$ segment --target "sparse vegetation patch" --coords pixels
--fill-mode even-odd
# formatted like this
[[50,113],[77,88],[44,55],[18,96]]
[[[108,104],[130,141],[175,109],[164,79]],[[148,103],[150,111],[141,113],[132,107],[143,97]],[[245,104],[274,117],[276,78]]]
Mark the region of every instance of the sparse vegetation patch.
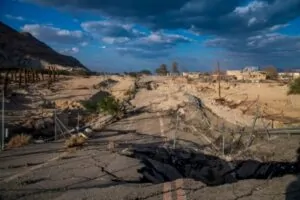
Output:
[[289,84],[289,88],[288,95],[295,94],[300,94],[300,77],[297,78],[292,82]]
[[107,96],[102,98],[98,101],[86,101],[82,102],[82,104],[86,110],[87,109],[90,112],[96,112],[108,114],[115,115],[119,114],[121,111],[121,109],[120,102],[117,100],[112,96]]

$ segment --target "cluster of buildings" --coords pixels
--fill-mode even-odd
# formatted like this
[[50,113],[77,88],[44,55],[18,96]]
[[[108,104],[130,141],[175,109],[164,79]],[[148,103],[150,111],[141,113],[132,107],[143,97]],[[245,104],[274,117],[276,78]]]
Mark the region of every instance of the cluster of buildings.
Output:
[[264,71],[260,71],[258,67],[245,67],[244,69],[240,70],[227,70],[226,73],[227,76],[230,76],[237,80],[241,80],[248,81],[246,80],[255,81],[253,82],[265,80],[267,79],[267,73]]
[[299,77],[300,77],[300,70],[295,70],[291,72],[282,72],[278,73],[279,78],[283,80],[286,80],[295,79]]
[[[246,67],[241,70],[227,70],[224,74],[224,71],[221,75],[222,78],[231,79],[231,80],[246,81],[259,82],[268,79],[268,73],[265,71],[259,70],[259,68],[250,66],[251,67]],[[283,80],[291,80],[300,77],[300,70],[293,70],[295,71],[287,72],[282,72],[278,73],[278,79]],[[200,72],[184,72],[181,74],[185,77],[194,78],[192,79],[199,78],[204,75],[206,75]],[[218,73],[213,73],[211,76],[214,78],[218,77]]]

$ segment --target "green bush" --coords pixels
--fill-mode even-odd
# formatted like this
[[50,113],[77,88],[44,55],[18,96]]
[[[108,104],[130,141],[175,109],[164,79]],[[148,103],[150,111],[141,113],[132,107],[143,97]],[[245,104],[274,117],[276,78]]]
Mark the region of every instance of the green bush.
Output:
[[98,107],[97,102],[87,101],[82,101],[81,103],[82,105],[87,111],[92,112],[97,112],[99,111]]
[[300,77],[298,77],[289,84],[289,88],[288,95],[293,94],[300,94]]
[[102,112],[113,115],[116,115],[120,113],[120,106],[119,101],[118,101],[114,98],[112,96],[108,96],[104,98],[100,101],[99,100],[98,106],[100,110],[100,112]]
[[96,102],[88,101],[86,101],[82,102],[82,105],[90,112],[98,112],[107,114],[116,115],[120,114],[121,110],[121,107],[119,101],[115,99],[115,98],[111,96],[107,96]]

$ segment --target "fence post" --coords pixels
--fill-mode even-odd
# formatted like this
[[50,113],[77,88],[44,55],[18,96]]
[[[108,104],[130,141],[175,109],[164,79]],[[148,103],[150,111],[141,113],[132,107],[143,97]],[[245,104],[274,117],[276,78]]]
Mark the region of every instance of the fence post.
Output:
[[4,112],[5,106],[4,108],[5,104],[4,100],[5,98],[4,90],[3,88],[2,95],[2,129],[1,133],[2,131],[1,140],[1,150],[4,150],[4,145],[5,147],[4,142],[5,133],[4,120],[5,120],[4,117]]
[[54,134],[54,139],[56,142],[57,138],[57,120],[56,109],[55,107],[54,114],[54,132],[55,136]]
[[8,138],[9,136],[9,129],[7,127],[5,130],[5,138]]

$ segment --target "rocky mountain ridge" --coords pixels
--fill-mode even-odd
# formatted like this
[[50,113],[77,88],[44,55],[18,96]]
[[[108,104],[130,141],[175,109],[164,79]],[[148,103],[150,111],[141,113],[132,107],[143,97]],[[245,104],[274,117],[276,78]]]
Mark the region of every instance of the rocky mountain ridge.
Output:
[[5,67],[22,67],[43,68],[47,68],[51,66],[55,67],[58,69],[73,71],[71,70],[78,70],[89,71],[86,67],[75,58],[71,56],[64,55],[57,52],[51,48],[46,44],[40,41],[29,33],[25,32],[19,32],[1,22],[0,23],[0,68]]

